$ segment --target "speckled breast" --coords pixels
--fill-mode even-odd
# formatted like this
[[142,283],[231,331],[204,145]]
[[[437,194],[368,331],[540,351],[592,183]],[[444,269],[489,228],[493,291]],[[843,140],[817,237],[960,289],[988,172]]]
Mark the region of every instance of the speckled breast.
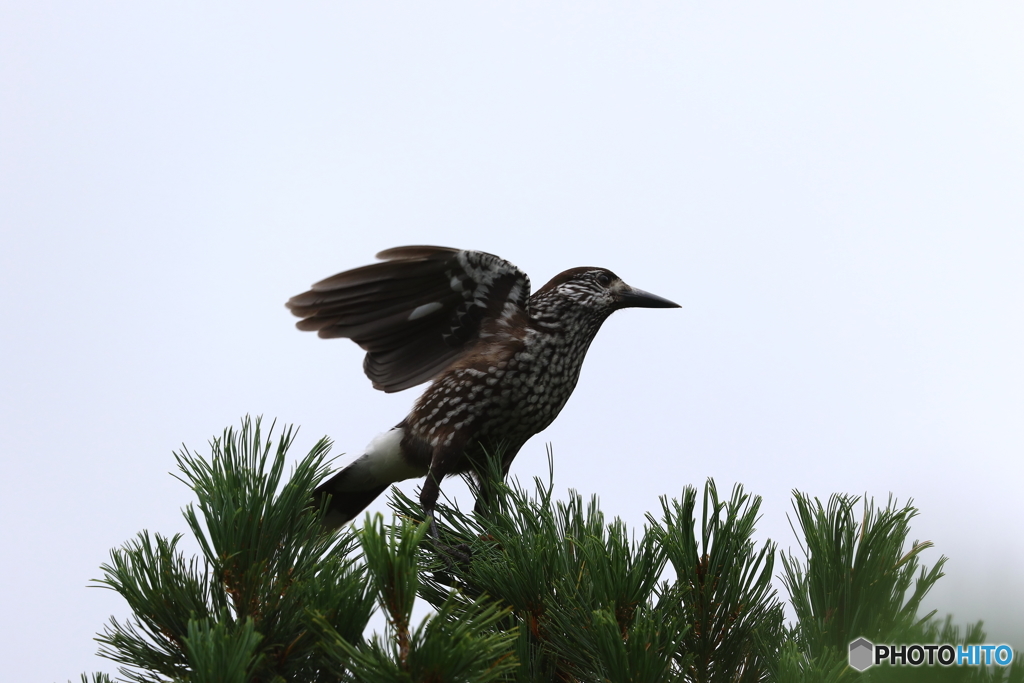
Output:
[[472,447],[476,441],[486,446],[505,445],[507,456],[513,456],[530,437],[546,428],[556,417],[570,396],[576,384],[589,339],[574,339],[559,335],[530,335],[503,359],[493,356],[470,359],[467,364],[454,368],[431,386],[414,408],[409,425],[415,435],[434,447]]

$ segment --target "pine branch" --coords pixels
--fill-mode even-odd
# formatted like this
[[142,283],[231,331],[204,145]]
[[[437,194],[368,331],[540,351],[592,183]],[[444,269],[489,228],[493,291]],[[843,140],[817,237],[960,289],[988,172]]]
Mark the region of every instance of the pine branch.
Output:
[[182,480],[194,490],[198,503],[185,507],[184,516],[203,554],[187,562],[176,548],[181,536],[167,538],[142,532],[136,540],[113,552],[98,584],[115,590],[127,600],[133,616],[124,624],[113,619],[99,638],[100,654],[122,664],[121,673],[127,680],[148,683],[170,679],[192,681],[226,679],[269,681],[276,677],[308,681],[339,680],[325,673],[318,654],[318,641],[310,635],[308,605],[317,605],[319,617],[352,642],[359,642],[374,605],[361,566],[356,563],[354,535],[347,531],[337,536],[322,533],[318,510],[310,507],[311,490],[326,474],[327,440],[322,440],[295,466],[291,479],[284,480],[286,457],[295,432],[287,427],[275,443],[272,426],[264,436],[260,420],[244,419],[240,430],[229,429],[212,442],[208,459],[184,449],[176,455]]
[[941,557],[929,571],[919,565],[919,553],[932,546],[931,542],[913,542],[906,551],[911,519],[919,513],[910,503],[899,509],[891,498],[885,509],[876,508],[871,501],[864,501],[861,524],[857,523],[853,509],[860,498],[841,495],[830,496],[827,507],[794,490],[794,509],[805,544],[803,561],[792,555],[782,557],[784,569],[783,580],[790,594],[800,627],[798,636],[806,652],[813,657],[830,648],[844,652],[849,642],[859,637],[888,642],[909,635],[935,613],[919,618],[917,614],[922,599],[941,576],[946,557]]
[[[916,508],[865,504],[862,516],[854,516],[855,497],[835,495],[825,504],[795,492],[794,508],[803,558],[783,555],[783,578],[799,621],[790,628],[783,627],[781,604],[771,586],[776,544],[752,542],[761,499],[736,486],[727,500],[720,499],[713,481],[705,483],[698,525],[696,489],[685,487],[680,499],[662,498],[660,519],[650,516],[640,533],[630,533],[619,518],[606,519],[595,497],[554,500],[552,473],[528,490],[515,481],[504,482],[499,451],[470,480],[481,496],[474,512],[438,506],[440,544],[426,537],[427,524],[417,502],[394,490],[390,525],[379,515],[336,533],[324,531],[311,492],[327,475],[328,440],[322,440],[284,476],[294,431],[286,427],[278,438],[249,418],[212,441],[208,458],[184,449],[176,455],[181,478],[197,496],[183,511],[201,554],[188,559],[178,550],[182,537],[143,533],[113,552],[97,584],[120,593],[133,613],[124,623],[112,618],[99,637],[100,654],[116,662],[124,681],[208,683],[459,681],[473,683],[524,681],[661,683],[666,681],[822,683],[909,680],[1024,683],[1024,660],[1017,653],[1014,667],[960,667],[917,669],[879,666],[857,675],[846,664],[847,643],[861,635],[880,642],[977,644],[985,638],[980,622],[963,631],[918,612],[923,598],[942,574],[944,556],[930,569],[920,564],[920,553],[932,544],[907,541]],[[384,633],[364,638],[365,626],[377,606],[388,620]],[[426,600],[436,612],[415,626],[411,616],[417,596]],[[95,674],[82,683],[112,683],[105,674]]]
[[687,681],[763,681],[772,667],[782,633],[782,607],[771,584],[774,562],[775,544],[769,541],[758,551],[752,539],[761,499],[747,494],[737,485],[728,501],[720,500],[713,480],[705,484],[700,529],[696,525],[696,490],[690,486],[683,490],[682,501],[662,499],[663,516],[660,522],[649,516],[676,574],[676,581],[663,592],[661,603],[667,605],[679,604],[685,620],[691,627],[682,644],[682,650],[693,656],[687,670]]

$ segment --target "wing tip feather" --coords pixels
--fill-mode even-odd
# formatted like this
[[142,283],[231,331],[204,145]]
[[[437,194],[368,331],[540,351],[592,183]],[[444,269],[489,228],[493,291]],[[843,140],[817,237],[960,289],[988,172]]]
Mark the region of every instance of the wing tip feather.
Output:
[[448,247],[444,247],[428,245],[410,245],[390,248],[379,252],[375,256],[377,259],[384,260],[427,259],[436,257],[441,255],[448,256],[459,252],[461,250]]

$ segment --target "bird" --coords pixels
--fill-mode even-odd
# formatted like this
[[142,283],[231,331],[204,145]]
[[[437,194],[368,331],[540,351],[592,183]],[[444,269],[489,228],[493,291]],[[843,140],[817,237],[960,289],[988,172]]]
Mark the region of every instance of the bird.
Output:
[[391,393],[431,381],[402,422],[372,440],[362,455],[314,489],[314,500],[325,508],[322,524],[333,530],[351,521],[394,482],[424,476],[418,499],[436,537],[433,516],[443,478],[454,475],[476,476],[478,483],[478,510],[484,487],[479,473],[489,454],[501,452],[501,474],[505,477],[514,458],[529,438],[550,426],[575,389],[586,353],[603,323],[613,312],[625,308],[679,308],[675,302],[630,286],[607,268],[579,267],[563,271],[531,295],[530,278],[512,263],[487,252],[432,246],[403,246],[377,253],[378,262],[330,276],[288,301],[286,307],[299,318],[297,329],[316,332],[320,338],[349,338],[366,351],[363,367],[374,388]]

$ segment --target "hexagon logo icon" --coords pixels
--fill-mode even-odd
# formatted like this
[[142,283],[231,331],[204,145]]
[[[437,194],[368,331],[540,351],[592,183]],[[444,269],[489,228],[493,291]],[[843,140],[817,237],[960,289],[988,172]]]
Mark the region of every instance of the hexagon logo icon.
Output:
[[850,643],[849,648],[849,666],[859,672],[862,672],[873,665],[873,655],[874,645],[869,641],[862,637]]

